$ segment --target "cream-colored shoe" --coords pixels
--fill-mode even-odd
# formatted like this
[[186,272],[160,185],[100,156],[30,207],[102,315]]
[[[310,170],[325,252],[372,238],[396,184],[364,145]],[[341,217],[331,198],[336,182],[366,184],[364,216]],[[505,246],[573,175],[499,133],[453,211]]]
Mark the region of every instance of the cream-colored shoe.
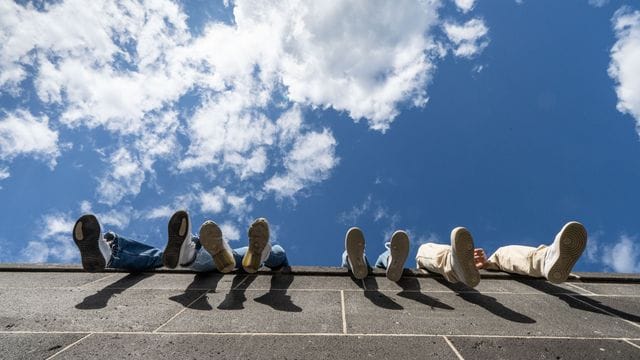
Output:
[[199,236],[200,242],[203,247],[212,257],[216,266],[217,270],[223,273],[227,273],[233,270],[236,265],[232,250],[225,239],[224,241],[222,232],[220,228],[215,222],[208,220],[203,223],[199,231]]
[[388,245],[390,253],[386,273],[386,277],[390,280],[395,282],[399,281],[403,273],[405,262],[408,256],[410,243],[409,238],[406,232],[401,230],[398,230],[394,232]]
[[364,257],[365,241],[363,233],[358,227],[352,227],[347,232],[345,239],[345,247],[347,254],[347,260],[353,276],[357,279],[364,279],[368,274],[368,268]]
[[451,231],[451,259],[454,272],[459,281],[470,287],[474,287],[478,285],[480,281],[480,277],[478,269],[475,267],[474,258],[474,246],[473,239],[470,232],[465,227],[457,227]]
[[543,268],[543,273],[547,280],[553,283],[562,283],[567,279],[573,267],[580,257],[586,246],[587,240],[587,232],[584,226],[577,222],[573,221],[564,225],[560,232],[556,236],[553,243],[548,247]]
[[263,218],[258,218],[253,222],[248,231],[249,243],[248,249],[242,260],[242,265],[244,270],[249,273],[253,273],[257,272],[263,262],[267,259],[271,249],[271,245],[269,241],[269,226],[267,220]]

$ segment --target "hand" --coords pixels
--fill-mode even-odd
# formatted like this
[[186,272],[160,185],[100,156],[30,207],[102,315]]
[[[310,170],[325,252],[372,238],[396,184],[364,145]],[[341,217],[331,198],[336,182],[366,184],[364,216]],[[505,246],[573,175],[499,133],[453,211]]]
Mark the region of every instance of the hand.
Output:
[[485,268],[487,262],[485,253],[483,249],[482,248],[478,248],[474,250],[474,262],[477,269],[481,269]]

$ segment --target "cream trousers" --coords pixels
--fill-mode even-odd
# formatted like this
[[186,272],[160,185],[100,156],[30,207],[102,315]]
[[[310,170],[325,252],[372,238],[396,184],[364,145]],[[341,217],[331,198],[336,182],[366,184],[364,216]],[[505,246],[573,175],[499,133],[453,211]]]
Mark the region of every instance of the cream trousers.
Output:
[[[543,270],[545,257],[547,252],[547,246],[541,245],[536,248],[534,247],[515,245],[500,247],[487,261],[485,269],[492,270],[497,270],[536,277],[544,277]],[[422,268],[443,275],[449,282],[459,282],[453,270],[451,251],[451,246],[431,243],[420,245],[416,257],[416,261],[418,268]]]

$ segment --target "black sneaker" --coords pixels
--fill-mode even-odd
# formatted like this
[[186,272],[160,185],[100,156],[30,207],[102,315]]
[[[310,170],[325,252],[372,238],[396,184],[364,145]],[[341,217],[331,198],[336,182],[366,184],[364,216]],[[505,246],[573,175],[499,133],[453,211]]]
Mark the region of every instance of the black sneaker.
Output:
[[103,270],[106,265],[106,261],[100,249],[99,244],[101,233],[100,225],[96,217],[91,214],[87,214],[80,217],[75,224],[72,233],[73,239],[80,252],[83,268],[89,272],[95,272]]

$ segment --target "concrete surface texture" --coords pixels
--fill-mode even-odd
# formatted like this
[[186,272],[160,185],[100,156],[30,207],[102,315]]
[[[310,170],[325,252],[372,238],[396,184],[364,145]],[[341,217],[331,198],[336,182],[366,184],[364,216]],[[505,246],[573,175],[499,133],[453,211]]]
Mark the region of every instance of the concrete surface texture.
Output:
[[640,275],[579,274],[564,284],[554,285],[543,280],[485,272],[479,286],[474,289],[448,283],[438,276],[408,270],[398,284],[388,281],[382,272],[376,272],[363,281],[352,279],[345,270],[336,268],[294,268],[291,273],[260,272],[256,275],[237,273],[225,275],[161,270],[156,272],[129,274],[115,271],[91,274],[72,266],[0,266],[0,359],[90,359],[95,358],[174,359],[178,358],[253,359],[360,359],[421,358],[456,359],[640,359]]

